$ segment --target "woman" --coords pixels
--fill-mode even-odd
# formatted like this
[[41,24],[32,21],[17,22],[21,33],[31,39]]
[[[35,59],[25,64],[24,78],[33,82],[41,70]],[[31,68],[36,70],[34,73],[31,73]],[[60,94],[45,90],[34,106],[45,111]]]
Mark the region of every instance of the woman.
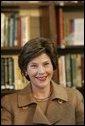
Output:
[[2,125],[36,125],[40,124],[51,125],[83,125],[84,123],[84,108],[83,101],[82,103],[83,98],[79,91],[75,89],[67,88],[57,84],[52,80],[53,72],[56,68],[57,62],[56,64],[57,58],[54,44],[51,41],[44,38],[37,38],[29,41],[24,45],[20,53],[18,62],[21,70],[21,72],[30,82],[25,88],[20,91],[10,95],[8,95],[2,98],[2,110],[1,119]]

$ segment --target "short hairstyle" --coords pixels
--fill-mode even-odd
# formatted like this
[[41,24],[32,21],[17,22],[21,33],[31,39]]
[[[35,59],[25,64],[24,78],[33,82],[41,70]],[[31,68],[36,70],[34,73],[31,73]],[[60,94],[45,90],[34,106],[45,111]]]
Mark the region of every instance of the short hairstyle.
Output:
[[[55,70],[57,65],[57,57],[56,46],[55,45],[51,40],[44,38],[40,37],[42,38],[37,38],[29,40],[21,49],[21,51],[18,58],[18,64],[21,71],[21,73],[25,75],[26,67],[27,69],[27,64],[34,58],[38,56],[42,53],[43,53],[43,52],[47,54],[51,60],[53,66],[53,70]],[[29,77],[25,76],[28,80],[29,80]]]

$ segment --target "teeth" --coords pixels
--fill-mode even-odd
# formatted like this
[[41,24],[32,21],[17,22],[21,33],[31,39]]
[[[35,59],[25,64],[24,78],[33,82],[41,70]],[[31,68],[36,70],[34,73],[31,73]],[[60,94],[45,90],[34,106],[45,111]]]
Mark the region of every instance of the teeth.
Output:
[[47,78],[45,77],[40,77],[37,79],[41,80],[45,80]]

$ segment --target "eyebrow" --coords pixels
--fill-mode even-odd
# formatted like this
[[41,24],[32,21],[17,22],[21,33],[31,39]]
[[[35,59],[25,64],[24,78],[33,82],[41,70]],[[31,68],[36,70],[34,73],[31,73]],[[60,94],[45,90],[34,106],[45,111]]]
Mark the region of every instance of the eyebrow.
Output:
[[[50,61],[48,60],[44,61],[41,63],[45,63]],[[31,64],[37,64],[37,62],[33,62],[35,61],[31,62]]]

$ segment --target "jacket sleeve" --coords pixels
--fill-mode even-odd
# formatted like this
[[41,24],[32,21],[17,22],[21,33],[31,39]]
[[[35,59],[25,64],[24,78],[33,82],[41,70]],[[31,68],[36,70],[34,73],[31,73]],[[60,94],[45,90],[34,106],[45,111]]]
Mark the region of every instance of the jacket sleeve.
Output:
[[76,124],[79,125],[84,125],[84,99],[82,94],[77,90],[76,91],[76,109],[75,113],[76,119]]
[[1,125],[12,125],[13,119],[13,115],[11,113],[10,100],[11,99],[7,96],[4,96],[1,100]]

